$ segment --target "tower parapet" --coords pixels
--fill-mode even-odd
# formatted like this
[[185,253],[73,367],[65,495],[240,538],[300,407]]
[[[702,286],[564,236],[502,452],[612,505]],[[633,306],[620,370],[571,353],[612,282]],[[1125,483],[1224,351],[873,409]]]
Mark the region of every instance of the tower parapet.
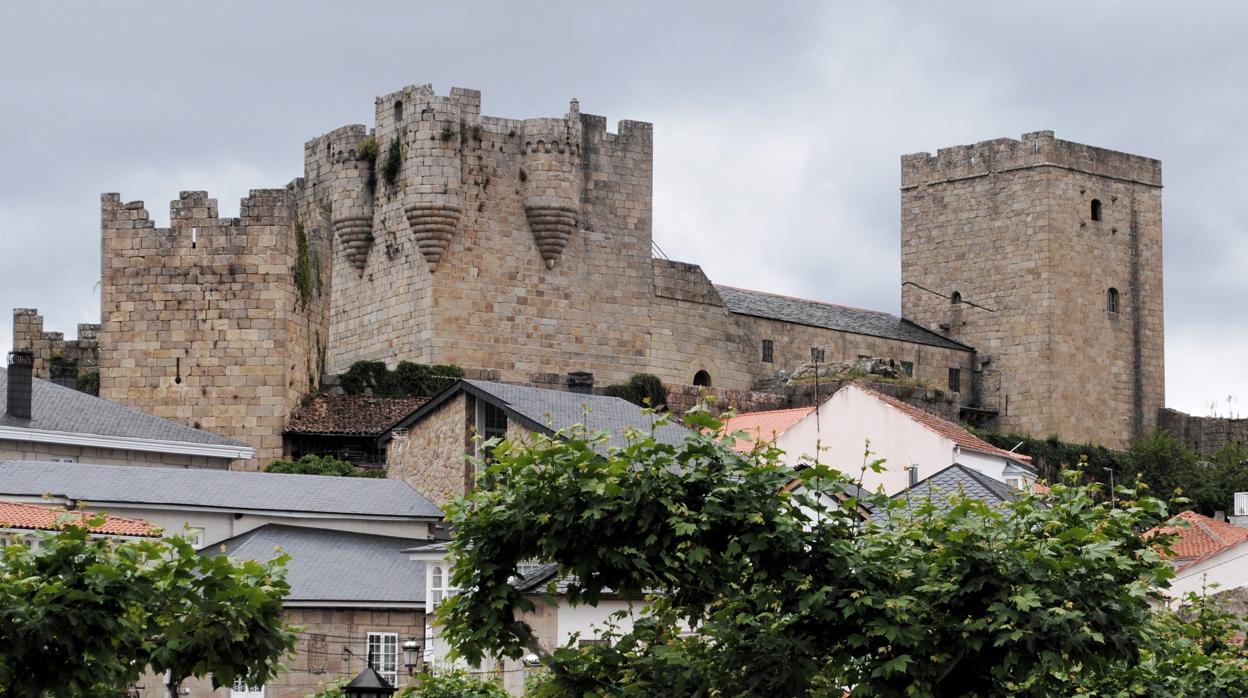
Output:
[[568,114],[564,119],[550,118],[526,119],[523,124],[524,150],[524,207],[528,223],[546,267],[551,269],[575,231],[580,217],[582,157],[582,127],[578,101],[572,100]]

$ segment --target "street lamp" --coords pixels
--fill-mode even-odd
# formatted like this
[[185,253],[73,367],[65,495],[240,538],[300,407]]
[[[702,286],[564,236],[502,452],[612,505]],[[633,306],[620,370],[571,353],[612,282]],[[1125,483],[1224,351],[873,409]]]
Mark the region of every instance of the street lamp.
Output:
[[402,643],[402,649],[404,654],[405,664],[410,676],[415,674],[419,664],[421,647],[416,639],[413,637]]

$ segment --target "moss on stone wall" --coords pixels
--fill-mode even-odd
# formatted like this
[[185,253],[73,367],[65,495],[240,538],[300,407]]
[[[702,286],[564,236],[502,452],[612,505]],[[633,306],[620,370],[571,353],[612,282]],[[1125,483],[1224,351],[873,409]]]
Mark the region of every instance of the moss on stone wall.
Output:
[[313,282],[312,260],[309,250],[308,236],[302,219],[296,221],[295,227],[296,247],[295,283],[299,293],[301,305],[306,308],[311,298],[313,290]]

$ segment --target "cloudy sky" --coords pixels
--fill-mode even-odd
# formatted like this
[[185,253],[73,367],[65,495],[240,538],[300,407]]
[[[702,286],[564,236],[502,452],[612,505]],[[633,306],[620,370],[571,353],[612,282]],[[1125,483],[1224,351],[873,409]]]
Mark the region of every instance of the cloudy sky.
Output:
[[303,141],[345,123],[371,123],[374,97],[408,84],[431,82],[442,95],[453,85],[481,89],[486,114],[521,118],[562,114],[574,96],[588,112],[655,123],[655,239],[671,258],[697,262],[719,282],[899,312],[898,155],[1050,128],[1065,139],[1156,157],[1164,162],[1167,391],[1170,405],[1193,413],[1248,413],[1248,229],[1243,208],[1248,202],[1248,6],[1242,3],[1104,2],[652,2],[402,2],[22,3],[0,0],[0,347],[11,343],[11,307],[39,307],[53,330],[99,320],[98,194],[107,190],[145,201],[160,225],[179,189],[205,189],[220,200],[222,215],[233,216],[247,189],[281,186],[301,173]]

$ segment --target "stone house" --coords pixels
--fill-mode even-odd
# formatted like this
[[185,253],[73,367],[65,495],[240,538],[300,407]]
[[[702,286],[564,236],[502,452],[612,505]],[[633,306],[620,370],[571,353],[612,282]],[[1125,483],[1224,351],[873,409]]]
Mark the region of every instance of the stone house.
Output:
[[625,446],[627,430],[653,431],[655,438],[663,443],[682,444],[689,432],[674,423],[656,425],[658,417],[623,399],[584,393],[576,393],[463,378],[399,421],[377,440],[386,447],[388,477],[403,480],[439,505],[470,491],[475,483],[476,469],[466,457],[484,455],[480,443],[494,437],[522,440],[532,433],[552,435],[564,429],[582,428],[589,434],[604,432],[609,435],[603,449]]
[[[743,430],[749,437],[736,443],[737,450],[749,450],[758,441],[772,443],[784,452],[783,461],[796,469],[804,463],[818,461],[838,469],[870,491],[881,489],[890,496],[952,465],[960,464],[1018,489],[1025,489],[1037,478],[1026,457],[994,447],[958,425],[889,395],[850,382],[816,407],[756,413],[744,413],[727,420],[723,430],[727,434]],[[866,462],[884,459],[884,470],[878,474],[863,468]],[[872,452],[868,460],[863,457],[867,447]]]
[[33,377],[28,355],[15,352],[8,368],[0,368],[0,402],[6,409],[0,416],[0,459],[121,464],[223,469],[252,457],[253,449],[245,444]]

